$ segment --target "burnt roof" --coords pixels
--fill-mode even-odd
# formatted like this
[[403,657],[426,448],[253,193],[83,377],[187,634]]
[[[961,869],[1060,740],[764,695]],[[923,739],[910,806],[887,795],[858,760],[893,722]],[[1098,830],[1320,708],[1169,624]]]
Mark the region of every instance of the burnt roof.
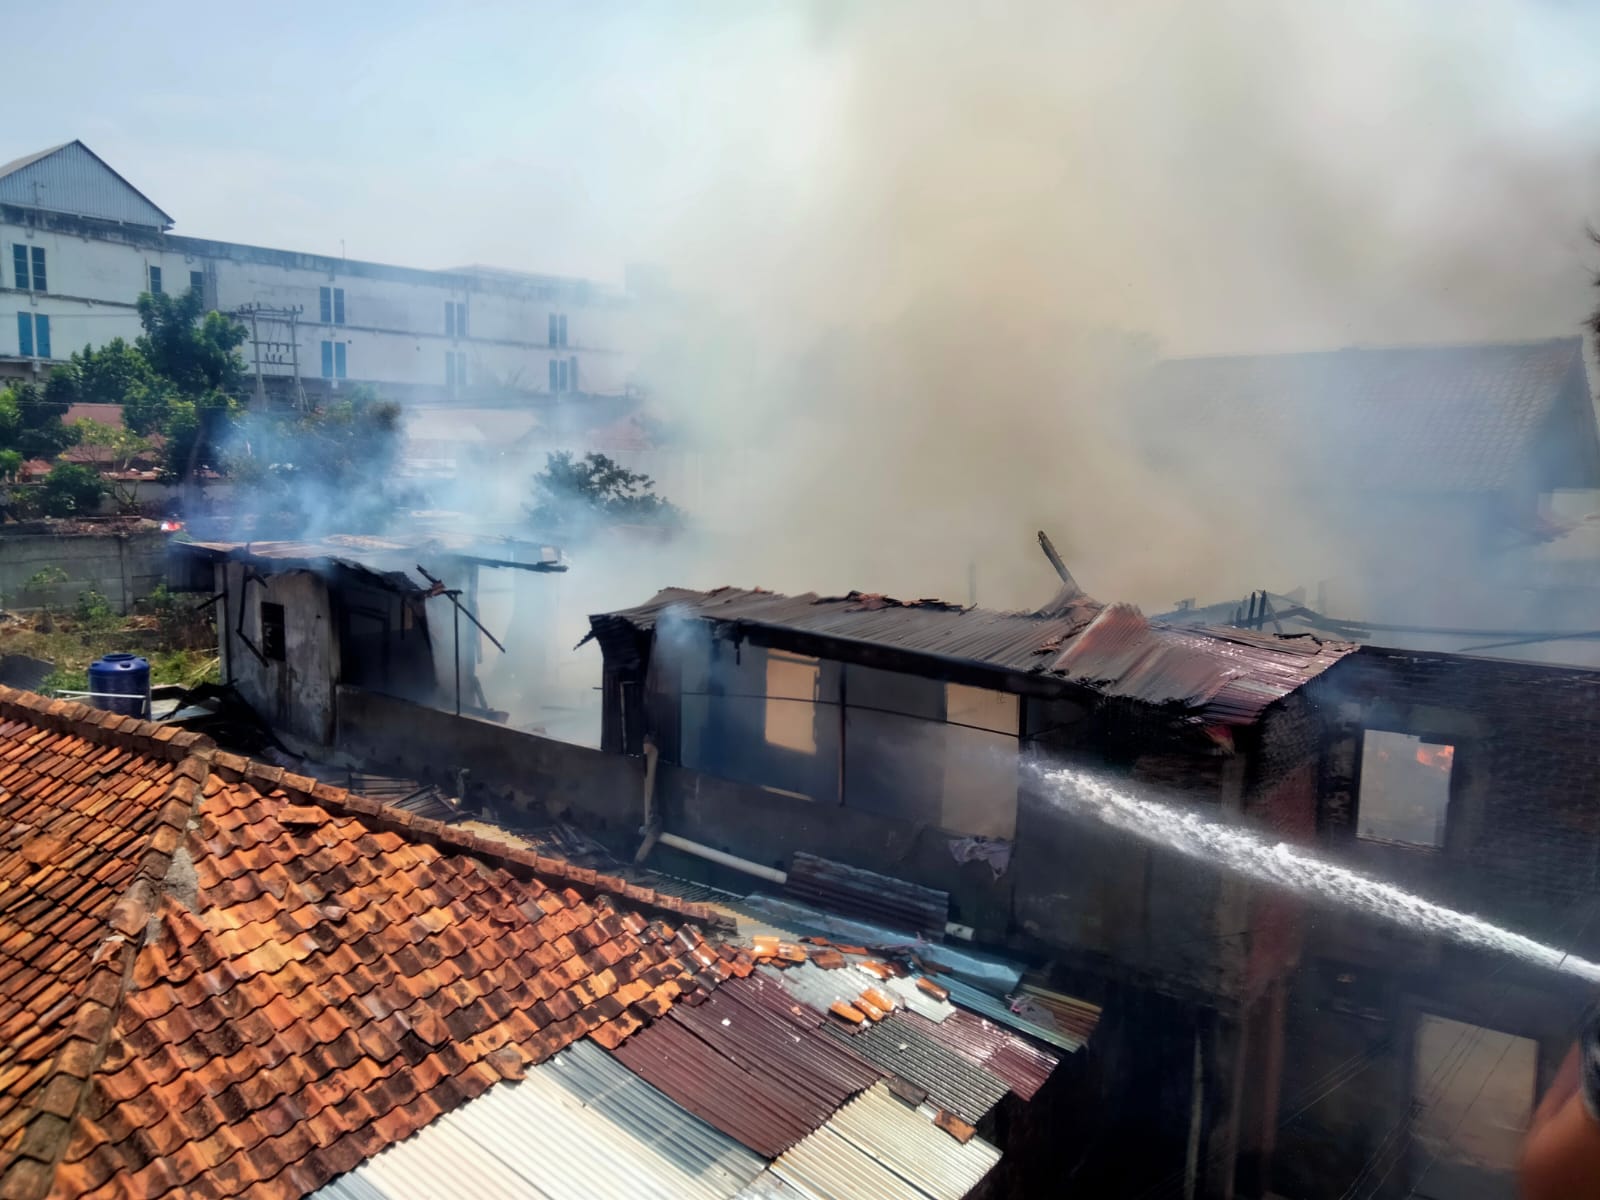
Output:
[[1283,637],[1228,628],[1194,629],[1152,623],[1131,605],[1100,605],[1086,598],[1064,615],[995,612],[929,600],[905,602],[855,592],[842,597],[788,596],[757,590],[723,588],[708,592],[668,588],[642,606],[591,617],[592,633],[610,659],[624,666],[644,651],[635,637],[671,617],[708,621],[735,639],[759,630],[758,641],[860,662],[863,650],[896,650],[914,671],[913,659],[933,660],[927,667],[962,665],[1029,681],[1077,687],[1107,698],[1177,709],[1206,723],[1246,724],[1355,649],[1355,645],[1308,636]]
[[1193,435],[1234,437],[1284,461],[1285,478],[1406,492],[1499,491],[1533,479],[1549,487],[1600,487],[1600,435],[1590,397],[1580,337],[1567,337],[1527,343],[1347,349],[1312,353],[1172,359],[1154,366],[1145,403],[1151,406],[1144,427],[1177,454],[1192,452]]
[[545,544],[503,538],[441,533],[436,534],[356,535],[328,535],[315,539],[288,541],[207,542],[171,542],[172,552],[201,560],[248,562],[266,572],[296,570],[322,572],[336,566],[360,572],[389,589],[403,593],[428,594],[430,587],[411,574],[419,557],[431,557],[539,572],[561,572],[567,569],[558,549]]

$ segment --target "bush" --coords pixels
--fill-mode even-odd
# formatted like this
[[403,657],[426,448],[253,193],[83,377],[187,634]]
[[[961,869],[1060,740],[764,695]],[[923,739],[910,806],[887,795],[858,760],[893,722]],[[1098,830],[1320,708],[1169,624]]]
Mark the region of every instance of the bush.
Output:
[[67,517],[93,514],[99,506],[104,491],[98,473],[83,465],[62,463],[52,469],[41,488],[42,505],[46,514],[53,517]]
[[92,629],[104,628],[116,622],[117,616],[106,597],[97,590],[91,588],[80,593],[74,612],[75,620]]

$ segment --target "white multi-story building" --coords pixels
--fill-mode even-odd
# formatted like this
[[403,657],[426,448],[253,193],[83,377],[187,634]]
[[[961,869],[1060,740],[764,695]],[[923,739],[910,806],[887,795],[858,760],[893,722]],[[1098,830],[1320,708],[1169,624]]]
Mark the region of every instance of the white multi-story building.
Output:
[[453,270],[426,270],[173,235],[171,217],[76,140],[0,166],[0,279],[13,316],[0,316],[0,374],[38,375],[74,350],[140,334],[136,303],[141,293],[200,290],[208,307],[236,314],[252,332],[241,352],[269,391],[286,392],[296,376],[306,392],[330,391],[359,382],[374,384],[386,396],[429,405],[452,401],[497,406],[535,397],[618,396],[629,390],[629,368],[621,346],[628,306],[625,292],[588,281],[472,266]]

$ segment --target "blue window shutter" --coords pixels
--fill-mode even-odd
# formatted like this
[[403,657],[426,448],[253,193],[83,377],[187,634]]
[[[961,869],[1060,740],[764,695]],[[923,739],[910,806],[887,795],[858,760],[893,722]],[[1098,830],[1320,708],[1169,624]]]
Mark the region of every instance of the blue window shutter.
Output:
[[346,378],[347,354],[347,345],[343,342],[336,342],[334,346],[335,362],[335,376],[340,379]]
[[34,353],[32,313],[17,313],[19,351],[19,355],[23,357],[32,357]]
[[575,356],[569,359],[569,371],[568,382],[569,390],[578,391],[578,361]]
[[556,362],[553,358],[548,364],[549,378],[548,390],[553,393],[557,390],[557,366]]
[[320,343],[321,353],[321,375],[325,378],[333,378],[333,342],[325,340]]
[[201,271],[189,271],[190,289],[197,292],[203,292],[204,288],[204,273]]
[[15,287],[19,290],[30,290],[30,281],[28,249],[25,245],[17,244],[14,248],[14,263]]
[[[557,340],[558,336],[558,317],[554,314],[550,314],[549,319],[548,344],[554,346],[558,344]],[[554,390],[554,375],[552,370],[552,390]]]
[[558,363],[558,390],[565,392],[569,389],[568,370],[568,364],[564,361]]
[[46,257],[44,248],[36,246],[32,248],[32,288],[36,291],[47,291],[46,270],[45,262]]
[[327,287],[320,287],[319,292],[319,318],[323,324],[332,323],[332,310],[331,289]]
[[447,300],[445,303],[445,323],[447,336],[454,337],[456,332],[455,327],[455,307],[453,302]]
[[561,346],[565,347],[568,343],[567,317],[563,314],[559,319],[559,341]]
[[345,323],[345,294],[343,288],[333,288],[333,323],[341,325]]
[[46,315],[35,315],[35,323],[36,345],[38,356],[46,359],[52,357],[50,335],[50,318]]
[[467,320],[467,306],[465,301],[457,305],[457,335],[464,338],[468,335]]

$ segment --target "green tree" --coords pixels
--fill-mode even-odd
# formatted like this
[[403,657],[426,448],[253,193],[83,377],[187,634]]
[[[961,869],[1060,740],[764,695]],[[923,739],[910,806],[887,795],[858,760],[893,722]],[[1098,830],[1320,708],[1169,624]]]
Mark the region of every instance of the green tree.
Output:
[[248,334],[243,325],[220,312],[204,310],[204,299],[198,291],[190,290],[178,295],[145,293],[138,299],[138,312],[144,332],[135,345],[150,369],[186,398],[195,399],[207,393],[220,392],[230,396],[239,394],[244,376],[244,364],[237,350]]
[[346,530],[381,528],[405,498],[395,481],[403,431],[401,406],[378,397],[370,388],[356,387],[342,398],[306,412],[249,414],[238,426],[234,454],[228,461],[229,474],[237,483],[251,485],[261,513],[297,527],[301,533],[337,525]]
[[46,514],[53,517],[92,515],[97,509],[104,491],[99,474],[93,469],[78,464],[60,463],[52,469],[41,488],[41,503]]
[[618,524],[674,524],[682,515],[674,505],[656,494],[654,481],[648,476],[627,469],[605,455],[592,451],[579,460],[570,451],[549,452],[545,470],[533,479],[534,503],[526,509],[531,520],[542,528],[580,535],[600,526]]
[[89,346],[72,354],[68,361],[54,368],[46,384],[46,398],[62,403],[126,404],[130,396],[154,382],[154,375],[144,356],[138,348],[119,337],[98,349]]
[[63,425],[61,418],[67,410],[66,402],[48,399],[43,389],[29,381],[13,385],[0,394],[0,448],[17,450],[25,459],[36,458],[50,460],[77,442],[77,431]]
[[156,378],[133,390],[125,407],[125,421],[135,433],[161,432],[165,440],[164,467],[169,478],[189,480],[206,468],[219,466],[241,408],[234,398],[241,390],[245,368],[237,350],[247,335],[245,327],[222,313],[204,310],[202,294],[192,289],[180,295],[146,293],[139,298],[138,309],[144,331],[135,346]]

